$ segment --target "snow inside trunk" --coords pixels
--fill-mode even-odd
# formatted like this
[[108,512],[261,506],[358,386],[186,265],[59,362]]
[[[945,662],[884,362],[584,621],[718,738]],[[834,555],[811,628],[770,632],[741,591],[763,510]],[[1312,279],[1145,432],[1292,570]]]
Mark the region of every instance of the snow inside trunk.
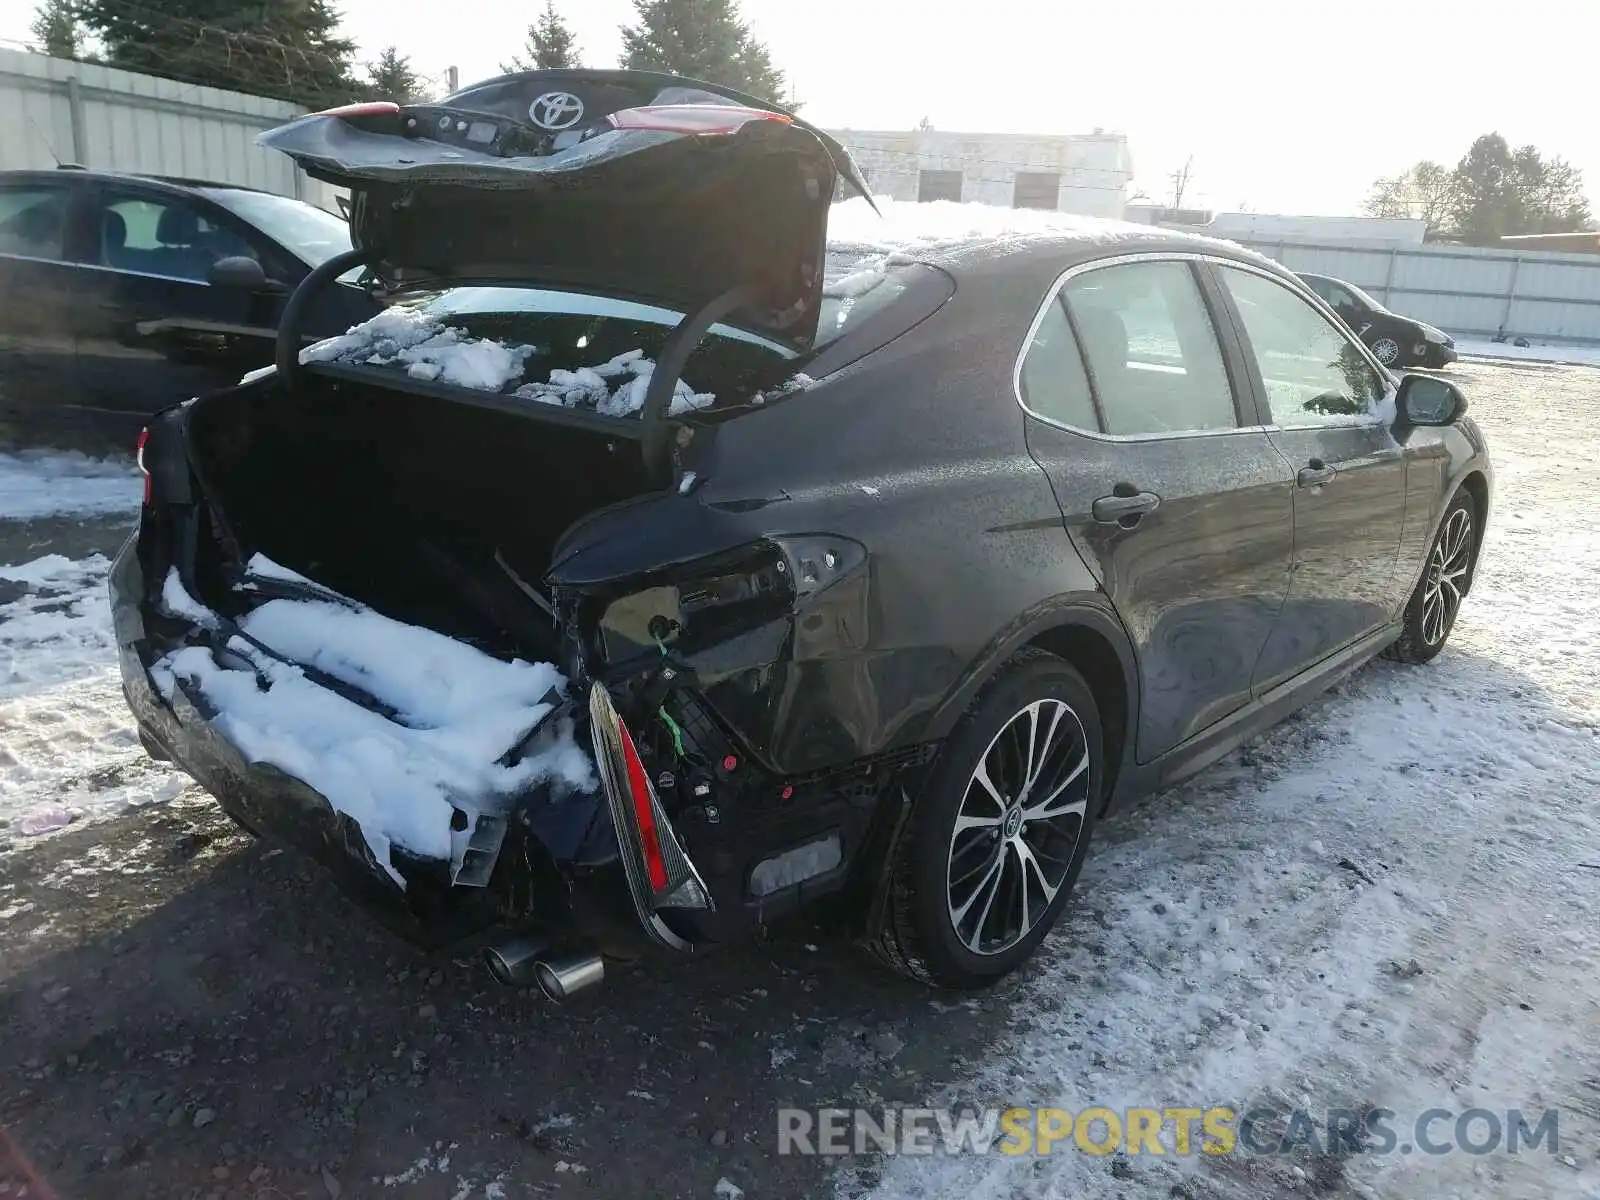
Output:
[[[213,508],[221,513],[244,558],[257,553],[394,619],[437,631],[500,657],[560,661],[553,623],[538,588],[558,538],[574,521],[595,510],[653,490],[637,441],[385,387],[306,375],[294,395],[270,385],[197,403],[191,423],[191,456]],[[225,592],[221,544],[203,549],[199,576],[206,601]]]

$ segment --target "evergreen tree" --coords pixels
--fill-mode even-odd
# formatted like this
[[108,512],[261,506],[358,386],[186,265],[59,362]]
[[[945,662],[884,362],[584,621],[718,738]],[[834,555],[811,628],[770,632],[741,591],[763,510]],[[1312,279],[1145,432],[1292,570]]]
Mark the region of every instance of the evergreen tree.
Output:
[[350,73],[354,43],[337,35],[338,15],[328,0],[81,0],[78,13],[84,26],[101,36],[109,65],[194,83],[285,99],[315,108],[346,102],[362,94],[364,88]]
[[75,0],[44,0],[36,9],[31,31],[36,41],[33,49],[49,56],[64,59],[80,59],[80,30]]
[[555,8],[552,0],[546,0],[544,11],[537,21],[529,26],[526,45],[527,60],[514,56],[509,63],[502,64],[502,70],[507,72],[537,69],[575,68],[581,66],[580,58],[575,36]]
[[424,80],[411,67],[409,58],[399,54],[396,47],[390,46],[382,52],[377,62],[368,68],[367,90],[374,100],[388,100],[403,104],[431,99],[431,91]]
[[773,65],[768,49],[753,37],[740,15],[736,0],[634,0],[636,25],[622,27],[624,50],[622,64],[625,68],[664,71],[684,75],[741,90],[774,104],[782,104],[785,89],[784,74]]

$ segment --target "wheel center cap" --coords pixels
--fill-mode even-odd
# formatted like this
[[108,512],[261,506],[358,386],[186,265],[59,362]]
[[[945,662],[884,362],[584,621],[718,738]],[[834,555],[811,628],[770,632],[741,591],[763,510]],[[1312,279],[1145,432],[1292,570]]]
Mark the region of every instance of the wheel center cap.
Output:
[[1003,825],[1003,833],[1006,838],[1013,838],[1019,833],[1023,823],[1023,817],[1021,807],[1014,807],[1007,812]]

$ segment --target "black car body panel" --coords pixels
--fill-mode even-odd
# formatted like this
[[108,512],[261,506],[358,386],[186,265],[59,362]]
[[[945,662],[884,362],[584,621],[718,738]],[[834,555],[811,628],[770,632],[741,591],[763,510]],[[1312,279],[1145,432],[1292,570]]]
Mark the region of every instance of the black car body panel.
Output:
[[[0,422],[12,436],[111,439],[124,448],[147,417],[176,401],[231,385],[248,371],[271,364],[278,323],[285,301],[311,264],[217,200],[241,188],[91,170],[0,172],[0,192],[59,196],[59,226],[47,240],[8,239],[0,229],[0,289],[8,298],[0,313]],[[341,284],[320,294],[304,322],[308,340],[338,333],[380,311],[380,304],[359,287]],[[264,279],[257,289],[212,282],[206,268],[229,255],[246,255],[260,263]]]
[[[373,268],[390,289],[537,279],[546,285],[582,288],[691,311],[732,288],[749,287],[753,295],[729,321],[804,349],[816,328],[827,215],[839,179],[866,194],[859,172],[842,146],[821,131],[742,94],[695,81],[636,72],[540,71],[508,76],[422,106],[360,106],[307,116],[259,136],[260,144],[286,152],[313,175],[351,189],[353,243],[377,250]],[[662,127],[683,112],[709,114],[727,127],[709,137]],[[554,117],[544,109],[557,101],[568,106]]]
[[[214,736],[200,707],[166,703],[148,689],[149,664],[197,631],[165,611],[154,580],[175,571],[192,595],[223,600],[228,574],[263,537],[294,552],[295,538],[271,525],[289,498],[255,493],[290,473],[311,506],[394,548],[448,527],[497,547],[513,542],[551,492],[604,476],[590,503],[562,495],[556,524],[521,544],[519,560],[535,561],[545,631],[528,634],[569,679],[576,716],[587,714],[603,791],[569,829],[552,827],[548,798],[529,794],[516,814],[528,851],[495,870],[494,902],[435,888],[430,930],[447,932],[469,917],[517,924],[567,920],[588,887],[629,902],[649,940],[681,951],[725,939],[827,893],[858,894],[857,917],[868,924],[908,813],[952,732],[1003,663],[1030,646],[1071,661],[1095,693],[1109,762],[1100,807],[1187,776],[1294,708],[1391,642],[1446,505],[1465,487],[1486,515],[1492,477],[1482,436],[1469,419],[1423,429],[1373,412],[1315,427],[1274,422],[1270,393],[1223,277],[1233,270],[1267,278],[1324,325],[1367,379],[1393,382],[1290,273],[1238,247],[1146,228],[1099,228],[916,246],[907,252],[938,287],[816,369],[811,385],[765,403],[721,406],[667,420],[670,478],[638,474],[638,445],[626,422],[530,402],[310,363],[295,382],[269,378],[162,415],[146,446],[153,500],[112,578],[125,681],[142,729],[249,823],[295,825],[299,842],[372,876],[338,828],[306,829],[307,798],[210,748]],[[1077,276],[1155,262],[1177,271],[1199,308],[1228,412],[1221,428],[1116,435],[1039,411],[1019,385],[1039,327]],[[365,445],[365,460],[295,457],[299,425],[255,428],[279,414]],[[497,652],[527,650],[515,619]],[[1147,389],[1175,375],[1158,363],[1140,378]],[[1072,355],[1089,344],[1073,324]]]
[[1392,340],[1397,356],[1384,362],[1387,367],[1418,366],[1431,369],[1442,368],[1458,360],[1459,356],[1452,338],[1429,325],[1392,312],[1361,289],[1346,281],[1323,275],[1299,272],[1299,277],[1371,348],[1386,339]]

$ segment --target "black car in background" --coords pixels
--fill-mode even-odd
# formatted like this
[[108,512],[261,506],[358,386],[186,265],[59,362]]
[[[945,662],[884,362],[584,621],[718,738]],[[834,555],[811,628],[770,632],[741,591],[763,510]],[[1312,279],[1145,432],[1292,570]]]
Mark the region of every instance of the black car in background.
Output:
[[1300,279],[1331,307],[1387,367],[1415,366],[1431,369],[1441,368],[1456,361],[1458,356],[1453,339],[1442,331],[1426,323],[1395,314],[1356,285],[1336,278],[1297,271]]
[[[680,953],[726,941],[827,896],[842,901],[885,964],[927,982],[980,987],[1012,970],[1038,946],[1068,901],[1096,820],[1114,803],[1192,775],[1378,653],[1420,664],[1441,651],[1472,578],[1493,484],[1485,442],[1454,385],[1428,375],[1396,380],[1290,272],[1244,249],[1161,230],[1094,226],[946,239],[884,228],[867,243],[827,243],[836,186],[861,181],[845,150],[819,130],[708,85],[646,73],[569,71],[508,76],[429,106],[378,105],[302,118],[266,137],[314,174],[352,188],[352,240],[385,290],[417,295],[300,361],[292,303],[274,373],[165,411],[146,431],[142,525],[110,576],[125,691],[150,752],[179,762],[241,823],[319,856],[356,893],[430,940],[491,924],[517,931],[490,954],[496,974],[562,994],[603,974],[589,919],[622,908],[634,932]],[[480,753],[487,784],[372,794],[369,771],[439,731],[416,716],[418,698],[484,695],[443,670],[401,696],[392,622],[475,649],[482,671],[547,663],[560,676],[542,715],[507,721],[503,702],[472,727],[506,726]],[[583,787],[546,781],[559,747],[592,749],[596,777]],[[268,711],[318,714],[315,753],[285,743]],[[312,625],[354,629],[377,621],[383,636],[311,638]],[[304,294],[345,265],[339,258],[308,279]],[[360,745],[325,735],[350,720]]]
[[[277,322],[288,295],[314,266],[351,247],[345,220],[293,198],[238,187],[65,168],[53,170],[0,172],[0,440],[131,440],[147,416],[175,401],[235,383],[245,371],[271,364]],[[322,291],[305,323],[307,336],[327,336],[377,313],[379,305],[356,286],[338,286]]]

